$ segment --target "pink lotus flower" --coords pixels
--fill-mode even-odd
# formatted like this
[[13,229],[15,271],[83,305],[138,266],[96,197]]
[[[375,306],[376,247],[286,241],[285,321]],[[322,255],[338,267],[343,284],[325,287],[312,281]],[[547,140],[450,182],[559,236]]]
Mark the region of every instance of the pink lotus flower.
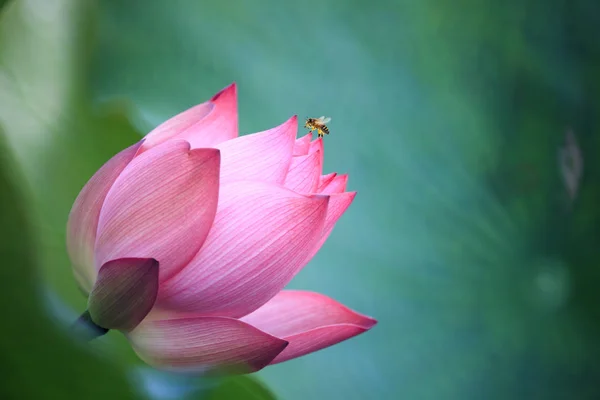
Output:
[[336,222],[353,201],[356,192],[345,192],[347,175],[322,174],[323,154],[322,138],[311,142],[311,134],[296,140],[297,120],[295,116],[281,125],[266,131],[238,137],[236,86],[231,85],[206,102],[189,109],[158,126],[140,142],[115,155],[88,182],[75,201],[68,222],[67,246],[78,283],[89,296],[88,308],[92,321],[102,328],[123,330],[139,357],[151,365],[168,369],[203,370],[220,367],[242,367],[249,372],[324,348],[364,332],[376,324],[376,320],[360,314],[321,294],[282,289],[314,256],[330,234]]

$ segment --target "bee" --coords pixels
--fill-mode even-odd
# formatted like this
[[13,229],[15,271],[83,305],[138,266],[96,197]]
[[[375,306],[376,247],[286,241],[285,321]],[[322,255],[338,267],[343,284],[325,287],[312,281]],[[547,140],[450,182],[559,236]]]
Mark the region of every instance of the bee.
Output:
[[330,122],[332,118],[326,118],[322,116],[318,118],[307,118],[304,127],[309,129],[311,131],[316,130],[318,134],[318,137],[322,138],[325,134],[329,134],[329,129],[326,125],[326,123]]

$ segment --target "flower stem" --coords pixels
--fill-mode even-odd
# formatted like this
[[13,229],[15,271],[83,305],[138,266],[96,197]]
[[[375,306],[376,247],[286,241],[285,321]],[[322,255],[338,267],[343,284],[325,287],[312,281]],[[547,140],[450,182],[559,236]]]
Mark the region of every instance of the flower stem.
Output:
[[79,337],[87,341],[90,341],[107,333],[110,329],[103,328],[95,324],[92,320],[88,310],[86,310],[73,324],[71,327],[72,332]]

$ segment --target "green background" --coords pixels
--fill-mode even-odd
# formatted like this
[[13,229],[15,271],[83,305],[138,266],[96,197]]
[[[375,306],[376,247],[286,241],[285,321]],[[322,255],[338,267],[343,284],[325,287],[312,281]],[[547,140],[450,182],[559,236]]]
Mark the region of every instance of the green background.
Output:
[[[599,398],[600,314],[599,269],[600,173],[598,122],[600,6],[593,1],[506,1],[476,0],[364,1],[172,1],[3,0],[0,22],[0,177],[2,336],[0,341],[3,369],[11,371],[1,389],[11,398],[117,398],[182,396],[188,387],[203,386],[202,392],[189,392],[192,398],[364,399]],[[276,126],[291,116],[332,116],[325,157],[325,170],[350,173],[349,188],[359,194],[321,251],[289,286],[322,292],[380,321],[372,331],[328,349],[266,369],[251,376],[211,382],[166,376],[145,369],[119,333],[111,333],[92,345],[75,343],[64,334],[65,327],[86,305],[72,277],[64,246],[65,222],[73,201],[86,180],[110,157],[167,118],[206,99],[233,81],[238,83],[240,132],[249,133]],[[573,129],[585,164],[574,201],[567,194],[558,155],[568,129]]]

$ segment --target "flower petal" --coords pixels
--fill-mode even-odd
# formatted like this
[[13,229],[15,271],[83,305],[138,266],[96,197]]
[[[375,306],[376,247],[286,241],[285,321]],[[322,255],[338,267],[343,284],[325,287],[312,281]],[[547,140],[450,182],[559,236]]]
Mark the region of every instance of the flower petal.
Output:
[[153,259],[117,259],[104,264],[100,269],[97,279],[88,299],[88,310],[93,322],[102,328],[128,331],[134,328],[143,320],[153,307],[158,293],[159,263]]
[[374,319],[358,313],[338,302],[322,294],[307,291],[285,290],[279,293],[264,305],[252,313],[240,319],[241,320],[275,336],[282,338],[290,342],[289,346],[281,353],[275,359],[272,363],[282,362],[332,345],[366,331],[373,327],[378,322]]
[[241,318],[241,320],[277,337],[286,337],[321,327],[336,324],[353,324],[368,329],[376,323],[374,319],[356,312],[327,296],[316,292],[297,290],[283,290],[275,296],[257,310]]
[[186,317],[182,318],[153,320],[149,318],[141,323],[137,328],[127,335],[140,359],[153,366],[174,371],[206,372],[208,370],[224,370],[236,372],[253,372],[262,369],[287,346],[287,342],[263,332],[239,320],[220,317]]
[[202,249],[184,269],[160,287],[157,304],[162,308],[184,312],[232,317],[240,317],[258,308],[283,288],[305,264],[305,259],[315,247],[322,231],[327,210],[328,197],[319,195],[304,196],[280,187],[259,182],[241,181],[221,186],[219,208],[209,235]]
[[241,180],[257,180],[267,182],[282,183],[292,159],[292,152],[297,129],[297,117],[294,116],[279,126],[262,132],[242,136],[233,140],[228,141],[216,146],[221,152],[221,184]]
[[140,150],[140,153],[147,150],[168,140],[178,138],[184,138],[184,132],[198,124],[207,116],[212,112],[215,107],[211,101],[208,101],[194,106],[170,118],[155,128],[145,136],[145,140],[144,144]]
[[325,194],[330,194],[341,193],[345,191],[347,186],[348,176],[347,174],[342,174],[336,176],[331,182],[320,191],[320,193]]
[[[309,150],[309,154],[316,152],[320,152],[320,157],[319,164],[322,168],[324,161],[324,151],[323,138],[317,138],[317,139],[311,142],[310,145]],[[319,174],[323,173],[319,170]]]
[[97,275],[94,266],[94,246],[100,212],[108,191],[121,173],[134,157],[141,143],[139,142],[114,156],[97,171],[82,189],[74,203],[68,218],[66,239],[68,252],[72,263],[75,276],[82,290],[88,293],[92,288]]
[[334,194],[330,195],[330,199],[323,229],[319,240],[307,257],[306,263],[308,263],[320,249],[325,242],[332,231],[339,218],[341,217],[348,208],[356,196],[356,192],[346,192],[344,193]]
[[309,132],[309,133],[300,138],[296,139],[295,142],[293,152],[293,156],[297,156],[306,155],[308,154],[312,137],[312,132]]
[[311,353],[331,346],[351,338],[369,330],[360,326],[349,324],[337,324],[314,329],[309,331],[286,337],[290,344],[269,364],[271,365],[279,363]]
[[291,190],[301,193],[311,193],[315,192],[318,186],[320,174],[322,167],[320,164],[321,156],[320,151],[317,151],[304,156],[293,157],[289,170],[285,178],[284,186]]
[[160,264],[160,281],[165,280],[181,269],[199,250],[207,235],[215,215],[218,200],[220,155],[217,149],[190,149],[188,142],[176,140],[154,147],[135,158],[117,179],[108,194],[100,215],[95,250],[97,268],[110,260],[121,258],[155,258]]
[[213,147],[219,143],[238,137],[237,90],[235,82],[219,92],[208,101],[193,107],[169,119],[147,134],[143,145],[139,152],[140,154],[148,149],[171,139],[183,139],[189,142],[192,148]]
[[317,193],[321,193],[324,189],[337,175],[337,173],[331,173],[329,174],[320,176],[319,181],[319,183],[316,191]]

